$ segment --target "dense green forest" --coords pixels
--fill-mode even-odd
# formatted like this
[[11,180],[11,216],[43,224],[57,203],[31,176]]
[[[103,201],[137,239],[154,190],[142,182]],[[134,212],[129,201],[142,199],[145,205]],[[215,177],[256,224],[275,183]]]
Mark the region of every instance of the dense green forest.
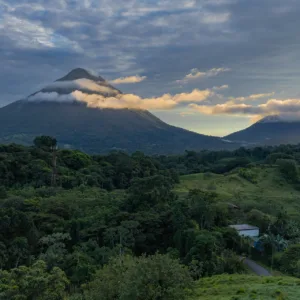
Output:
[[[289,275],[300,277],[300,213],[297,208],[299,188],[298,165],[300,161],[300,146],[261,147],[249,149],[241,148],[233,152],[218,151],[187,152],[180,156],[161,156],[149,157],[140,152],[130,155],[120,152],[91,156],[76,150],[56,149],[56,139],[44,136],[35,139],[33,146],[27,147],[14,144],[0,146],[0,299],[66,299],[79,300],[108,299],[150,299],[201,299],[198,286],[205,283],[204,278],[219,274],[248,273],[238,256],[252,250],[249,240],[240,238],[235,230],[227,227],[231,224],[245,222],[258,226],[261,231],[262,258],[267,265]],[[271,186],[260,186],[267,171],[274,175],[274,185],[290,196],[279,200],[270,193],[265,206],[257,191]],[[230,192],[231,177],[236,187],[241,182],[241,189],[250,192],[245,196],[238,191]]]

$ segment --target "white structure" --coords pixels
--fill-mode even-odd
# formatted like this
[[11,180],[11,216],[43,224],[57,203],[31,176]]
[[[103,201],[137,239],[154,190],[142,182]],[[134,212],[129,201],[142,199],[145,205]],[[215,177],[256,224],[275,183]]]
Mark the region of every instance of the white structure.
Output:
[[240,224],[238,225],[230,225],[229,227],[233,228],[237,230],[239,235],[241,236],[254,237],[258,237],[259,235],[259,229],[258,227],[246,224]]

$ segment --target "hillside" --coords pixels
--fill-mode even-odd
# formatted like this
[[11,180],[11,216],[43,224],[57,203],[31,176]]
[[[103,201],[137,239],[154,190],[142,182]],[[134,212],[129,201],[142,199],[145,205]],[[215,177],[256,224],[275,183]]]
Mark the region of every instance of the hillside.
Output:
[[[73,148],[90,153],[106,153],[115,149],[129,152],[142,151],[149,154],[167,154],[182,153],[186,150],[215,149],[227,149],[237,147],[233,144],[224,142],[221,138],[202,135],[169,125],[162,121],[146,110],[137,109],[111,108],[109,101],[114,101],[112,97],[120,96],[121,92],[110,85],[101,77],[97,77],[82,69],[75,69],[65,76],[23,100],[15,102],[0,109],[0,143],[18,143],[30,145],[35,136],[42,135],[48,135],[56,137],[59,142],[59,146],[63,148]],[[108,102],[104,108],[92,107],[83,101],[78,101],[74,98],[76,93],[85,99],[91,94],[99,100]]]
[[191,300],[235,300],[258,299],[270,300],[273,299],[279,299],[298,300],[300,297],[300,289],[299,291],[300,280],[292,277],[271,277],[265,278],[252,275],[219,275],[209,278],[205,278],[197,282],[196,295],[195,297],[191,297]]
[[187,149],[200,149],[204,148],[211,149],[225,148],[229,146],[218,138],[201,135],[179,128],[171,126],[163,122],[147,111],[123,109],[122,110],[110,109],[100,109],[90,108],[81,103],[26,103],[19,101],[0,109],[0,125],[2,129],[0,135],[0,142],[5,143],[13,142],[30,145],[35,136],[40,135],[46,135],[55,136],[60,142],[60,146],[66,148],[75,148],[90,153],[106,153],[112,150],[122,150],[128,152],[133,152],[138,150],[148,153],[156,154],[167,153],[182,153]]
[[296,120],[292,121],[282,119],[278,116],[270,116],[261,120],[256,123],[245,129],[231,134],[223,138],[231,141],[240,142],[245,145],[269,145],[292,144],[296,144],[300,142],[300,122]]
[[300,191],[296,189],[282,177],[277,166],[267,166],[256,167],[251,169],[255,176],[255,182],[251,182],[240,175],[239,168],[225,174],[201,173],[181,176],[180,183],[176,186],[175,191],[182,197],[186,196],[190,189],[201,189],[217,193],[220,200],[226,203],[231,203],[240,206],[245,209],[252,207],[271,213],[271,214],[284,204],[290,215],[299,217],[300,201]]

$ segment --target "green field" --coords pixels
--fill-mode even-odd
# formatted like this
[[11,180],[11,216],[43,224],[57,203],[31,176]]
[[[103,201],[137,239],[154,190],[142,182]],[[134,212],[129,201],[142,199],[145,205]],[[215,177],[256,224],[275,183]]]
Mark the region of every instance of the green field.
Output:
[[276,167],[263,166],[253,168],[252,170],[256,175],[256,183],[252,183],[239,175],[238,169],[226,174],[203,173],[181,176],[181,182],[175,188],[176,193],[181,197],[185,197],[190,189],[201,189],[216,192],[219,200],[237,205],[246,208],[248,207],[260,209],[266,212],[272,213],[272,209],[275,209],[281,206],[285,207],[290,216],[298,216],[300,208],[300,191],[297,190],[283,178],[279,171]]
[[289,277],[261,277],[253,275],[219,275],[208,278],[204,278],[197,282],[196,295],[190,299],[193,300],[215,300],[219,299],[230,300],[259,299],[267,300],[272,299],[281,299],[296,300],[300,299],[300,279]]

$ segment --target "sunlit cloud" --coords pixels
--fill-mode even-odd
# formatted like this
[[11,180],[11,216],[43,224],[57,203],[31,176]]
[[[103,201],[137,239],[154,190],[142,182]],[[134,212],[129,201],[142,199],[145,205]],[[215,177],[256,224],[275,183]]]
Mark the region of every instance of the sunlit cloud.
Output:
[[132,94],[118,94],[113,96],[107,97],[97,94],[88,94],[78,90],[76,90],[69,94],[63,95],[56,92],[40,92],[28,98],[27,101],[31,101],[42,102],[46,101],[65,102],[72,102],[77,101],[87,103],[88,107],[102,108],[125,109],[123,108],[149,110],[166,110],[174,108],[181,104],[204,101],[214,93],[209,90],[200,90],[196,89],[189,93],[182,93],[173,95],[169,94],[164,94],[159,97],[145,98]]
[[254,94],[252,94],[251,95],[244,97],[230,97],[229,100],[233,101],[242,102],[252,100],[259,100],[257,99],[272,97],[275,93],[276,92],[272,92],[268,93]]
[[250,116],[253,120],[257,120],[265,116],[272,115],[279,115],[285,117],[297,116],[299,119],[300,115],[300,99],[286,99],[282,100],[276,99],[270,99],[265,103],[257,105],[254,105],[242,103],[236,103],[232,101],[229,101],[222,104],[212,105],[201,105],[193,103],[189,104],[190,108],[203,114],[210,115],[219,115],[246,116]]
[[209,70],[205,71],[201,71],[196,68],[195,68],[191,70],[189,74],[186,75],[183,79],[175,81],[178,83],[183,84],[189,83],[188,82],[207,77],[213,77],[218,75],[221,73],[230,71],[232,69],[226,68],[213,68]]
[[258,114],[262,111],[260,109],[251,105],[243,104],[245,103],[239,104],[234,103],[230,101],[222,104],[213,105],[215,106],[206,105],[190,104],[189,107],[201,113],[209,115],[220,115],[224,114],[231,115],[245,115]]
[[224,85],[220,86],[215,86],[211,89],[216,90],[224,90],[229,88],[229,86],[227,85]]
[[187,117],[188,116],[193,115],[196,113],[192,111],[184,111],[179,113],[178,114],[182,117]]
[[131,76],[118,78],[110,81],[110,83],[115,84],[127,84],[138,83],[143,81],[147,79],[147,77],[145,76],[141,76],[137,75],[135,76]]

